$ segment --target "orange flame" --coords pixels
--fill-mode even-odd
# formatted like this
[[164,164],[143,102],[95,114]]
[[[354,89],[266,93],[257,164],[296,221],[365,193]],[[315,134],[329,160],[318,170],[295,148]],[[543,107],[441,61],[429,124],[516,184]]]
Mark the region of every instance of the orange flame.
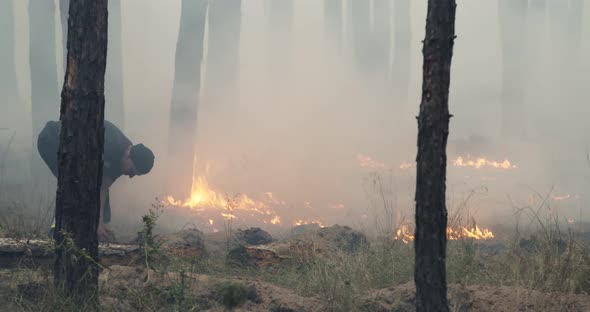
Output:
[[361,154],[360,153],[357,157],[361,167],[365,168],[376,169],[382,169],[386,167],[387,166],[383,163],[373,159],[369,156]]
[[[174,206],[188,208],[196,212],[219,210],[220,214],[225,220],[238,219],[238,212],[247,212],[251,214],[270,215],[275,215],[269,222],[273,224],[281,224],[280,218],[274,212],[271,206],[284,204],[284,202],[275,200],[270,192],[265,193],[263,200],[255,200],[244,194],[240,194],[231,198],[225,196],[211,188],[205,177],[200,176],[193,179],[190,197],[184,201],[178,200],[169,195],[163,203]],[[209,218],[209,224],[212,225],[214,220]]]
[[506,159],[502,162],[493,161],[488,159],[484,157],[479,157],[475,159],[470,159],[469,156],[465,160],[460,156],[453,161],[453,165],[459,167],[470,167],[478,169],[484,167],[489,167],[501,169],[511,169],[516,168],[516,165],[513,165],[510,161]]
[[320,221],[316,220],[309,221],[300,219],[293,222],[293,226],[298,226],[312,224],[316,224],[321,228],[323,228],[327,226]]
[[[474,227],[469,228],[462,226],[455,228],[448,227],[446,233],[447,231],[447,239],[450,240],[471,239],[480,240],[485,240],[495,238],[492,232],[488,229],[481,230],[477,225]],[[396,231],[394,238],[396,240],[400,240],[404,243],[407,244],[414,240],[415,238],[413,231],[410,226],[406,225],[401,225]]]

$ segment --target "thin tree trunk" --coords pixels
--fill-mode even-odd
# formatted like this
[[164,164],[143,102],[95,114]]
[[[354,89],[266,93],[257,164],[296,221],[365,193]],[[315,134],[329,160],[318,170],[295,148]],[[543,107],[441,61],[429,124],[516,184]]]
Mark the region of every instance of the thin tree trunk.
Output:
[[[373,57],[374,65],[378,74],[378,81],[382,81],[385,84],[389,85],[388,79],[392,49],[391,34],[392,27],[391,14],[391,0],[373,0],[373,28],[372,37],[374,43],[372,47],[373,51]],[[391,89],[388,85],[386,88]]]
[[102,156],[104,144],[104,84],[107,50],[107,0],[86,1],[82,0],[71,0],[69,12],[67,51],[67,63],[65,79],[63,86],[60,118],[61,122],[60,142],[58,154],[58,186],[56,196],[56,230],[54,235],[57,244],[54,271],[56,286],[69,296],[80,302],[98,302],[98,242],[97,231],[100,211],[100,192],[102,181]]
[[[294,4],[293,0],[267,0],[266,7],[268,21],[269,37],[268,53],[269,57],[269,66],[272,82],[277,83],[288,75],[289,67],[291,64],[291,46],[292,38],[293,10]],[[279,84],[273,87],[280,89],[283,86]]]
[[446,244],[447,212],[445,200],[446,184],[446,149],[450,116],[448,106],[451,64],[455,34],[455,20],[456,4],[455,0],[429,0],[423,53],[424,57],[422,98],[418,120],[418,139],[416,201],[415,261],[416,307],[418,312],[427,311],[448,311],[445,259],[446,255]]
[[370,72],[372,68],[372,38],[370,13],[371,1],[363,0],[364,1],[348,0],[347,6],[348,8],[348,13],[349,35],[355,61],[358,67],[364,72]]
[[207,0],[183,0],[181,9],[180,26],[176,50],[175,69],[175,75],[170,116],[169,143],[169,154],[170,174],[168,182],[168,186],[172,196],[184,200],[191,194],[189,188],[192,184],[193,174],[192,170],[195,150],[197,115],[200,100],[201,80],[201,67],[203,58],[205,26],[207,14]]
[[568,43],[569,56],[568,58],[573,66],[578,67],[579,63],[579,54],[582,37],[583,26],[584,4],[584,0],[570,0],[570,8],[569,21],[568,25],[569,27],[568,32],[569,36],[568,40],[569,44]]
[[14,129],[22,123],[22,106],[19,100],[19,96],[18,92],[15,59],[15,29],[14,12],[12,0],[0,0],[0,93],[0,110],[2,113],[0,116],[0,128],[7,128]]
[[216,0],[210,2],[209,9],[209,18],[208,22],[209,28],[207,63],[207,88],[212,90],[212,92],[226,90],[233,88],[237,82],[239,70],[239,65],[241,14],[241,0]]
[[29,1],[30,48],[31,93],[32,116],[33,138],[36,138],[39,132],[46,122],[57,118],[57,114],[59,105],[59,90],[57,78],[56,50],[55,29],[55,5],[54,1]]
[[106,103],[105,118],[111,122],[117,125],[120,129],[124,129],[125,112],[124,97],[123,64],[122,37],[122,17],[121,6],[122,0],[109,0],[109,39],[108,54],[105,83],[105,93]]
[[502,66],[503,70],[502,83],[502,133],[504,137],[511,137],[516,138],[524,136],[525,132],[525,107],[526,95],[525,90],[527,65],[526,20],[528,4],[528,0],[498,0],[499,8],[502,54]]
[[324,25],[326,37],[329,39],[338,50],[342,47],[343,21],[343,0],[324,0]]
[[395,105],[398,106],[407,100],[410,79],[411,49],[411,9],[410,0],[393,0],[394,28],[394,38],[392,76],[392,82],[394,95]]

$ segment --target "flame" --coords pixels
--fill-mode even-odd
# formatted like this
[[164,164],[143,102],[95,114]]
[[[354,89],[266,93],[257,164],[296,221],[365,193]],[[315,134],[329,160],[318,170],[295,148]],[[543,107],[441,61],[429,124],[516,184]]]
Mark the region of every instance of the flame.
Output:
[[[446,233],[447,231],[447,240],[453,240],[468,239],[483,240],[495,238],[493,234],[489,229],[485,229],[481,230],[476,224],[475,227],[468,228],[463,226],[455,227],[457,228],[448,227]],[[396,231],[394,238],[396,240],[400,240],[404,243],[407,244],[415,239],[411,226],[405,225],[401,225]]]
[[[284,205],[284,202],[276,200],[271,192],[264,193],[262,200],[255,200],[245,194],[239,194],[231,198],[216,191],[210,187],[209,183],[205,177],[200,176],[193,179],[190,197],[184,201],[178,200],[171,196],[167,196],[163,204],[179,207],[188,208],[195,212],[199,213],[218,210],[221,217],[226,220],[239,219],[238,213],[241,217],[243,212],[248,213],[252,216],[257,214],[266,216],[271,215],[275,215],[269,222],[276,225],[281,223],[280,217],[274,213],[272,206]],[[213,225],[214,219],[208,218],[208,224]]]
[[510,161],[506,159],[502,162],[493,161],[488,159],[484,157],[479,157],[473,160],[468,156],[466,160],[462,159],[464,158],[460,156],[452,162],[453,165],[459,167],[472,167],[478,169],[484,167],[491,167],[501,169],[509,169],[516,168],[516,165],[513,165]]
[[365,168],[376,169],[382,169],[386,167],[384,163],[377,161],[373,159],[369,156],[361,154],[358,154],[357,157],[361,167]]
[[278,216],[274,216],[270,221],[271,224],[276,225],[281,223],[280,217]]
[[414,163],[406,162],[402,162],[404,163],[400,164],[399,169],[403,170],[408,169],[414,167]]
[[551,199],[555,201],[559,201],[569,199],[573,197],[569,194],[561,196],[559,196],[556,195],[551,197]]
[[312,224],[316,224],[321,228],[323,228],[327,226],[320,221],[316,220],[309,221],[300,219],[293,222],[293,226],[298,226]]

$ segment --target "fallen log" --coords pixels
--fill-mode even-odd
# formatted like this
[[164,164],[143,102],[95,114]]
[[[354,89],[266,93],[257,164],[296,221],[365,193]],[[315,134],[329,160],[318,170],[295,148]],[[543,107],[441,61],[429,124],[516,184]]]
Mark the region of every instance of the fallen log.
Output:
[[[52,263],[54,255],[54,242],[50,240],[34,239],[0,238],[0,268],[7,268],[22,265],[42,265]],[[113,244],[109,243],[99,243],[99,262],[104,266],[108,266],[116,264],[123,265],[128,265],[140,261],[142,250],[139,245]]]

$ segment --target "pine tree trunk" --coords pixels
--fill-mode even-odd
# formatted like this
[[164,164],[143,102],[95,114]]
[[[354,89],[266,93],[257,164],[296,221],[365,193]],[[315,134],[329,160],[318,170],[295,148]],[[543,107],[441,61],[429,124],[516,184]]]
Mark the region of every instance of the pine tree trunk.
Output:
[[399,106],[407,100],[410,77],[411,51],[411,11],[410,0],[394,0],[393,4],[394,24],[394,41],[393,54],[392,77],[392,82],[395,102],[394,105]]
[[293,0],[267,0],[267,6],[269,37],[269,58],[271,77],[272,81],[280,80],[288,74],[289,66],[291,63],[291,51],[293,16],[293,8],[294,4]]
[[65,69],[67,65],[67,59],[66,61],[67,51],[67,39],[68,19],[68,15],[70,0],[59,0],[60,14],[61,27],[62,33],[62,42],[63,54],[62,52],[63,61],[62,65],[65,73]]
[[80,0],[71,0],[69,12],[66,74],[63,86],[60,119],[62,124],[58,157],[58,184],[56,202],[56,225],[55,238],[57,243],[54,276],[56,286],[69,296],[84,302],[98,302],[98,244],[97,229],[99,221],[100,192],[102,181],[102,157],[104,142],[104,83],[107,49],[107,0],[84,1]]
[[124,97],[123,64],[122,37],[122,17],[121,6],[122,0],[109,0],[109,39],[108,54],[105,83],[105,95],[106,103],[105,118],[109,121],[117,125],[120,129],[124,129],[125,112]]
[[343,20],[343,5],[342,0],[324,0],[324,25],[326,37],[332,42],[334,46],[338,49],[342,48]]
[[372,35],[374,43],[372,49],[374,50],[373,54],[374,64],[376,70],[378,82],[382,82],[387,85],[386,89],[389,89],[389,73],[392,48],[391,35],[392,26],[391,13],[391,0],[373,0],[373,14],[374,18],[373,23],[373,30]]
[[176,50],[175,78],[174,82],[170,116],[169,143],[169,155],[170,175],[168,179],[168,187],[171,195],[178,199],[183,200],[189,197],[192,183],[196,135],[197,113],[199,108],[201,84],[201,69],[204,47],[205,24],[207,15],[207,0],[183,0],[181,9],[180,26]]
[[0,128],[7,128],[13,130],[23,122],[22,117],[22,106],[20,102],[18,92],[15,59],[15,29],[14,12],[12,0],[0,0],[0,93],[0,110],[3,114],[0,114]]
[[525,89],[527,66],[526,21],[528,5],[528,0],[498,0],[499,7],[502,54],[502,66],[503,70],[502,81],[502,133],[504,137],[511,138],[518,138],[524,136],[525,132],[525,105],[526,98]]
[[455,34],[455,20],[456,4],[455,0],[429,0],[423,53],[424,57],[422,98],[418,120],[418,142],[415,223],[416,221],[415,242],[415,264],[416,304],[417,311],[448,311],[446,275],[445,263],[447,238],[446,239],[447,213],[445,200],[446,184],[446,150],[450,116],[448,106],[451,64]]
[[352,46],[353,54],[356,64],[362,72],[366,73],[371,71],[373,62],[372,57],[372,41],[371,20],[370,11],[371,1],[365,0],[361,1],[353,0],[348,0],[347,4],[348,12],[348,25],[349,40]]
[[[122,21],[121,0],[111,0],[108,5],[109,17],[109,24],[110,28],[108,42],[109,42],[108,55],[105,83],[105,95],[106,103],[105,118],[116,125],[121,129],[124,129],[125,112],[124,97],[123,65],[122,40]],[[66,65],[67,20],[70,0],[59,0],[62,35],[63,53],[64,60],[63,64],[64,68]]]
[[209,8],[209,18],[208,25],[209,27],[207,69],[207,89],[211,88],[213,92],[223,90],[227,90],[233,88],[237,82],[239,70],[239,65],[241,14],[241,0],[215,0],[210,3]]
[[55,5],[54,1],[29,1],[30,50],[31,93],[31,102],[33,137],[36,140],[38,134],[47,121],[56,119],[59,105],[59,90],[57,78],[56,48],[55,31]]

